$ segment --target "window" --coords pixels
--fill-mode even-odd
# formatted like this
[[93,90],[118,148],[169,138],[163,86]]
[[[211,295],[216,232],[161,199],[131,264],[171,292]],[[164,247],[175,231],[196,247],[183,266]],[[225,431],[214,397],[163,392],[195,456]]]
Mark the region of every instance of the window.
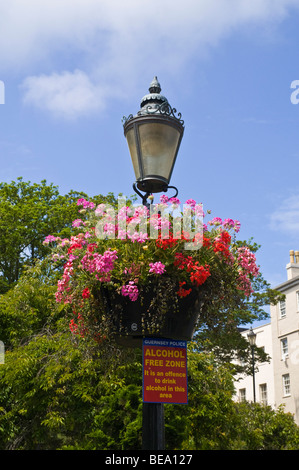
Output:
[[246,389],[244,388],[242,389],[240,389],[239,392],[239,401],[242,402],[246,401]]
[[284,301],[280,301],[279,304],[280,318],[284,318],[286,315],[286,302]]
[[288,342],[287,338],[283,338],[282,340],[281,338],[281,357],[283,361],[287,356],[288,358]]
[[290,375],[288,374],[286,374],[282,376],[283,384],[283,396],[289,396],[291,394],[290,389]]
[[263,405],[267,405],[268,404],[267,395],[267,384],[260,384],[259,387],[259,391],[260,401]]
[[297,291],[296,294],[296,299],[297,311],[299,311],[299,291]]

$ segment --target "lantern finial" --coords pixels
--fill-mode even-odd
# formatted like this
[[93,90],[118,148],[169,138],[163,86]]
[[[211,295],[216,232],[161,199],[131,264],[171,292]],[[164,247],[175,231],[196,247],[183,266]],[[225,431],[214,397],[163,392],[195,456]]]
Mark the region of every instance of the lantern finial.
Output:
[[149,89],[150,93],[158,93],[158,95],[161,91],[161,87],[159,82],[158,81],[157,76],[155,76],[150,85]]
[[162,105],[162,110],[166,110],[170,108],[168,101],[166,97],[160,94],[161,90],[161,87],[156,76],[155,76],[150,84],[149,89],[149,93],[144,96],[141,101],[140,106],[141,109],[138,114],[143,113],[148,114],[154,112],[160,112]]

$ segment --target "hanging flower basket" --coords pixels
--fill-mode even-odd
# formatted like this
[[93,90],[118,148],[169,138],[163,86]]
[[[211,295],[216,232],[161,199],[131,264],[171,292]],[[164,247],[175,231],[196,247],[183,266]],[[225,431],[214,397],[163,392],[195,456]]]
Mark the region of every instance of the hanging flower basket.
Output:
[[[166,278],[162,278],[156,286],[152,285],[142,291],[136,301],[132,301],[128,298],[109,290],[103,290],[102,295],[106,301],[107,315],[111,320],[110,327],[110,331],[118,344],[131,347],[141,347],[143,337],[151,337],[190,341],[193,336],[202,306],[198,293],[194,291],[185,297],[178,297],[175,293],[179,288],[172,285],[171,279]],[[164,296],[160,299],[159,292],[161,288],[165,291],[168,290],[170,297]]]
[[128,346],[140,346],[142,337],[149,336],[185,340],[190,340],[199,323],[206,320],[210,314],[209,306],[213,306],[214,311],[220,308],[225,298],[233,297],[235,304],[252,293],[251,281],[259,274],[254,255],[247,246],[238,244],[234,239],[241,225],[235,220],[214,218],[205,224],[202,206],[193,200],[187,200],[181,212],[179,200],[162,195],[161,200],[150,212],[147,207],[123,204],[113,207],[101,204],[96,207],[94,203],[81,199],[77,202],[80,207],[80,217],[73,222],[75,234],[68,239],[63,239],[49,235],[44,242],[53,246],[51,257],[57,268],[63,270],[56,291],[56,300],[65,306],[70,315],[70,329],[74,334],[91,335],[99,341],[110,340]]

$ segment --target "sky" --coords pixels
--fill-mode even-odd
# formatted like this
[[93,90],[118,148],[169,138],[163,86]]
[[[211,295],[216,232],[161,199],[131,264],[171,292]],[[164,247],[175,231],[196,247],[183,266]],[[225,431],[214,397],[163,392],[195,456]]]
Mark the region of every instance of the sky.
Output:
[[287,280],[286,271],[290,251],[299,249],[299,0],[158,0],[43,0],[1,0],[0,8],[0,182],[10,182],[21,176],[25,181],[38,182],[44,180],[58,186],[62,195],[72,190],[83,191],[90,196],[112,192],[129,196],[133,194],[134,173],[122,125],[123,116],[136,114],[154,76],[158,77],[163,94],[184,119],[185,131],[170,184],[177,186],[181,203],[192,197],[216,217],[238,219],[241,224],[240,239],[252,239],[261,246],[257,254],[257,261],[265,278],[273,287]]

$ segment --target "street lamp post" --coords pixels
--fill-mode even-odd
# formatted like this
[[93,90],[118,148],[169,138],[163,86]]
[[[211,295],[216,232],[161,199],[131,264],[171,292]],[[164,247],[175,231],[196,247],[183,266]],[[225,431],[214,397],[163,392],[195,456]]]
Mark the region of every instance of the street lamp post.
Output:
[[[178,193],[177,187],[169,186],[171,177],[184,131],[184,123],[181,118],[181,114],[171,107],[167,100],[161,93],[161,87],[156,76],[149,86],[149,93],[142,98],[139,111],[135,116],[131,115],[123,118],[124,134],[127,140],[136,180],[133,186],[134,191],[141,197],[143,205],[149,208],[148,197],[153,193],[166,192],[171,188],[175,190],[175,197]],[[143,409],[142,446],[144,450],[165,450],[164,420],[164,403],[143,403]]]
[[247,336],[248,338],[249,343],[251,347],[252,359],[252,365],[253,383],[253,393],[254,403],[256,402],[255,385],[255,362],[254,351],[256,343],[256,334],[251,327],[250,331]]

